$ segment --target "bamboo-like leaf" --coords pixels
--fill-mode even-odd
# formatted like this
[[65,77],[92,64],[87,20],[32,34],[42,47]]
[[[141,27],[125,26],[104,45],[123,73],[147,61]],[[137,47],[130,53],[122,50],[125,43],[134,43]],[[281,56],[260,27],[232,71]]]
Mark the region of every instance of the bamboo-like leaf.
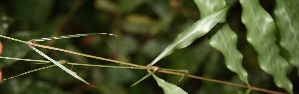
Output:
[[89,84],[89,83],[79,76],[72,71],[61,64],[48,56],[40,51],[34,47],[32,46],[28,46],[42,56],[50,61],[63,70],[77,79],[83,82],[88,85],[93,86]]
[[194,0],[194,1],[196,4],[200,12],[201,18],[205,17],[209,15],[217,10],[218,10],[226,6],[226,4],[225,0]]
[[173,84],[169,83],[158,77],[153,74],[153,76],[157,82],[158,84],[163,90],[165,94],[188,94],[188,93],[179,87]]
[[163,52],[148,65],[153,65],[158,61],[164,57],[168,55],[173,52],[174,49],[178,49],[183,48],[189,45],[196,39],[204,35],[212,29],[218,22],[222,20],[224,16],[225,16],[228,9],[228,7],[227,7],[215,12],[208,16],[196,22],[184,31],[178,35],[178,36]]
[[299,34],[299,17],[296,15],[298,10],[291,8],[299,5],[294,5],[296,4],[289,1],[291,0],[285,0],[287,1],[281,0],[276,0],[276,5],[274,13],[275,15],[275,19],[277,23],[277,25],[280,31],[281,40],[280,41],[281,46],[287,50],[290,54],[290,58],[289,60],[291,64],[297,67],[298,71],[298,76],[299,74]]
[[267,73],[273,76],[274,81],[277,86],[281,88],[284,88],[287,92],[292,93],[292,90],[293,86],[290,80],[286,76],[289,65],[287,61],[279,54],[280,50],[276,43],[276,39],[275,34],[276,29],[275,24],[271,16],[263,9],[259,3],[259,0],[240,0],[241,5],[243,9],[242,16],[241,18],[247,29],[247,39],[249,42],[254,48],[258,54],[258,58],[259,64],[262,70],[263,70]]
[[[237,48],[236,49],[237,36],[230,28],[226,23],[222,28],[219,29],[215,35],[214,34],[210,40],[210,45],[219,51],[223,54],[224,54],[225,59],[225,63],[228,69],[238,74],[239,77],[244,83],[249,84],[248,81],[248,74],[244,68],[243,69],[242,62],[243,56]],[[215,11],[220,9],[221,8],[226,6],[226,4],[225,0],[207,0],[194,0],[199,10],[202,17],[204,17]]]
[[224,54],[225,59],[225,63],[228,69],[229,69],[234,72],[238,74],[240,79],[247,84],[249,84],[248,81],[248,74],[244,68],[243,69],[242,62],[243,56],[240,52],[236,47],[237,39],[237,35],[231,30],[227,24],[225,24],[215,35],[214,34],[210,40],[211,47],[212,46],[219,51]]

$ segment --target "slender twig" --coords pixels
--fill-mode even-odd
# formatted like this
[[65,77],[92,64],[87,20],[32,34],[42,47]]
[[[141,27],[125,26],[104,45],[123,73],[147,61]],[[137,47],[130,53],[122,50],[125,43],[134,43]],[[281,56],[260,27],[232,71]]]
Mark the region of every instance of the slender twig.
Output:
[[[148,74],[139,80],[137,81],[133,84],[130,86],[132,87],[136,85],[147,78],[152,75],[159,70],[160,70],[160,68],[155,66],[148,66],[148,70],[147,68]],[[152,71],[151,72],[151,70],[152,70]]]
[[2,35],[0,35],[0,37],[8,39],[19,42],[29,45],[37,47],[49,49],[59,51],[68,53],[77,55],[85,57],[87,57],[91,58],[105,61],[112,62],[124,65],[133,66],[133,67],[146,68],[146,66],[139,65],[125,62],[115,60],[101,57],[90,55],[77,52],[75,52],[63,49],[53,47],[44,45],[36,44],[37,43],[32,43],[17,39],[9,37]]
[[71,38],[81,37],[95,35],[103,35],[116,36],[115,34],[105,33],[91,33],[87,34],[78,34],[70,35],[55,37],[44,38],[36,39],[32,39],[33,42],[47,41],[52,40],[64,39]]
[[133,67],[121,66],[114,66],[102,65],[98,65],[86,64],[72,63],[66,63],[69,65],[80,66],[93,67],[98,67],[111,68],[116,68],[129,69],[146,69],[144,68]]
[[136,85],[145,79],[154,74],[152,73],[150,73],[148,74],[137,81],[130,86],[132,87]]
[[[29,43],[25,41],[9,37],[2,35],[0,35],[0,37],[8,39],[19,42],[29,45],[42,48],[50,49],[58,51],[64,52],[81,56],[86,57],[87,57],[100,60],[107,61],[120,64],[123,65],[131,66],[133,67],[147,69],[154,70],[158,70],[154,67],[144,66],[130,63],[119,61],[111,59],[96,56],[80,53],[58,48],[47,46],[34,43]],[[287,94],[285,93],[280,92],[264,89],[256,87],[250,86],[234,83],[229,82],[225,81],[218,80],[207,78],[202,77],[188,74],[175,71],[173,71],[160,69],[156,72],[159,72],[169,74],[175,75],[184,76],[196,79],[207,81],[211,82],[224,84],[229,85],[240,87],[251,89],[257,91],[266,92],[264,93],[279,94]]]
[[25,72],[15,76],[10,77],[6,79],[3,79],[3,81],[4,81],[18,77],[24,75],[34,72],[45,69],[57,66],[55,65],[50,65],[48,66],[47,66],[39,68]]
[[163,70],[160,70],[156,72],[159,72],[169,74],[177,75],[182,76],[186,75],[186,77],[188,77],[201,80],[207,81],[211,82],[224,84],[234,86],[246,88],[251,89],[257,91],[259,91],[272,94],[286,94],[286,93],[274,91],[260,88],[251,86],[245,85],[234,83],[229,82],[225,81],[218,80],[207,78],[197,76],[188,74],[187,75],[183,73],[171,71]]
[[133,67],[146,68],[146,66],[139,65],[125,62],[115,60],[101,57],[90,55],[77,52],[75,52],[63,49],[52,47],[38,44],[34,43],[33,43],[30,45],[37,47],[49,49],[59,51],[68,53],[77,55],[91,58],[105,61],[112,62],[124,65],[133,66]]
[[[93,67],[98,67],[111,68],[115,68],[130,69],[148,69],[146,68],[142,68],[127,66],[118,66],[102,65],[89,64],[79,63],[74,63],[66,61],[65,60],[65,64],[69,65],[78,66]],[[18,58],[4,57],[0,56],[0,58],[4,59],[15,60],[21,61],[34,62],[39,62],[34,64],[51,64],[51,62],[49,61],[44,60],[40,60],[28,59]]]
[[4,59],[17,60],[25,61],[34,62],[38,62],[44,64],[52,63],[50,61],[40,60],[26,59],[18,58],[4,57],[0,56],[0,58]]

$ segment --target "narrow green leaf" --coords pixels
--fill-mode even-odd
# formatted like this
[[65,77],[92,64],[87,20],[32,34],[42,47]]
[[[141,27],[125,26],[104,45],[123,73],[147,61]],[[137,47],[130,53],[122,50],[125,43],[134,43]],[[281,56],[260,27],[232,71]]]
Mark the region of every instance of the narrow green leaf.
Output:
[[163,90],[165,94],[188,94],[188,93],[179,87],[171,83],[169,83],[158,77],[153,74],[153,76],[157,82],[158,84]]
[[88,85],[93,86],[89,84],[89,83],[79,76],[74,72],[64,66],[58,62],[48,56],[34,47],[33,46],[29,46],[31,49],[35,51],[42,56],[50,61],[63,70],[77,79],[83,82]]
[[194,0],[194,2],[195,2],[197,6],[199,11],[200,11],[201,18],[205,17],[209,15],[217,10],[218,10],[226,6],[226,4],[225,0]]
[[247,39],[249,42],[254,48],[258,54],[258,59],[261,69],[273,76],[274,81],[277,86],[281,88],[284,88],[287,92],[292,93],[292,90],[293,86],[290,80],[286,76],[289,65],[287,61],[279,54],[280,50],[276,43],[276,39],[275,34],[276,29],[275,24],[271,16],[263,9],[259,3],[259,0],[240,0],[241,5],[243,9],[241,18],[247,29]]
[[159,55],[156,59],[152,61],[149,65],[153,65],[161,59],[166,56],[173,52],[174,49],[180,49],[185,47],[189,45],[196,39],[204,35],[208,32],[225,16],[228,9],[228,7],[225,8],[215,12],[208,16],[196,22],[184,31],[178,35],[178,37]]
[[276,0],[276,6],[274,11],[275,17],[275,19],[277,23],[277,25],[280,31],[281,38],[280,42],[281,46],[287,50],[290,54],[290,56],[289,60],[291,64],[297,67],[298,71],[298,76],[299,74],[299,52],[299,30],[299,17],[295,14],[297,14],[297,10],[296,10],[291,7],[295,7],[296,5],[288,0],[284,1],[285,0]]
[[212,46],[219,51],[224,54],[225,59],[225,63],[228,69],[229,69],[234,72],[238,74],[240,79],[247,84],[249,84],[248,81],[248,74],[244,68],[243,69],[242,62],[243,56],[240,52],[236,47],[237,39],[237,35],[229,28],[228,24],[225,24],[215,35],[214,34],[210,40],[211,47]]
[[[223,54],[224,54],[225,59],[225,63],[228,69],[238,74],[239,77],[244,83],[249,84],[248,79],[248,74],[244,68],[243,69],[242,62],[243,56],[237,48],[236,49],[237,36],[230,28],[226,23],[222,28],[219,29],[215,35],[214,34],[210,40],[210,45],[219,51]],[[209,1],[205,0],[194,0],[199,10],[202,17],[204,17],[221,8],[226,6],[226,4],[225,0],[213,0]]]

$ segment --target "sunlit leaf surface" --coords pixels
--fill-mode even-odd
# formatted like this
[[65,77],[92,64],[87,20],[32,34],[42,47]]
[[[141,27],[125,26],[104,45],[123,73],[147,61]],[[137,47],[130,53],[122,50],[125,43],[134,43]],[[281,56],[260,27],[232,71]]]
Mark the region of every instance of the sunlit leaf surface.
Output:
[[153,76],[157,82],[158,84],[163,90],[165,94],[188,94],[188,93],[184,91],[184,90],[177,86],[173,84],[169,83],[158,77],[154,75]]
[[215,12],[212,14],[196,22],[184,31],[178,35],[176,39],[169,45],[168,46],[155,60],[150,63],[150,65],[153,65],[161,59],[166,56],[173,52],[174,49],[178,49],[183,48],[189,45],[196,39],[204,35],[212,29],[226,14],[228,7],[225,8]]
[[293,7],[299,6],[295,4],[297,3],[282,1],[284,0],[276,0],[276,5],[274,13],[275,15],[275,19],[278,27],[280,31],[281,40],[280,41],[281,46],[286,49],[289,53],[290,54],[290,58],[289,60],[291,64],[297,67],[298,71],[298,76],[299,74],[299,52],[299,23],[298,10],[294,9]]
[[236,47],[237,39],[237,35],[231,30],[227,24],[226,24],[214,35],[212,37],[210,41],[210,44],[215,48],[224,54],[225,60],[225,61],[227,68],[234,72],[238,74],[240,79],[247,84],[249,84],[248,81],[248,74],[244,68],[243,68],[242,64],[242,60],[243,56],[238,50]]
[[[227,24],[226,24],[220,28],[215,35],[214,34],[210,40],[211,47],[212,46],[223,54],[224,54],[225,59],[225,63],[228,69],[238,74],[239,77],[244,83],[249,84],[248,81],[248,74],[244,68],[243,69],[242,62],[243,56],[240,52],[236,47],[237,40],[237,35],[233,32]],[[195,0],[195,4],[196,3],[202,17],[204,17],[221,8],[226,6],[226,4],[225,0],[213,0],[209,1],[205,0]]]
[[286,73],[287,75],[287,69],[289,69],[289,65],[287,61],[279,54],[280,51],[278,45],[276,44],[276,40],[275,33],[276,29],[275,24],[273,20],[269,14],[263,9],[259,3],[259,0],[240,0],[243,9],[241,18],[247,29],[247,39],[249,42],[254,48],[258,54],[258,59],[261,69],[273,76],[274,81],[277,86],[281,88],[284,88],[287,92],[292,93],[292,86],[293,88],[291,81],[287,78]]
[[[131,63],[141,65],[146,65],[158,56],[175,38],[180,33],[197,21],[229,5],[230,7],[227,17],[223,17],[213,29],[206,34],[211,34],[203,38],[199,38],[187,47],[181,50],[176,50],[168,56],[158,61],[163,63],[154,65],[164,68],[188,70],[190,74],[237,83],[242,83],[239,78],[240,76],[232,74],[225,64],[225,57],[209,44],[209,40],[218,33],[217,30],[221,29],[223,25],[229,23],[230,28],[238,34],[238,49],[243,53],[243,59],[242,61],[250,73],[248,77],[251,85],[274,91],[280,91],[282,90],[273,86],[272,76],[268,75],[264,72],[259,70],[255,51],[246,41],[246,34],[244,25],[241,21],[241,16],[242,8],[236,0],[133,0],[128,1],[126,0],[20,0],[0,0],[0,15],[5,17],[0,17],[0,35],[21,39],[25,41],[45,37],[90,33],[112,33],[117,35],[116,37],[102,36],[91,36],[51,41],[39,42],[41,44],[87,54]],[[65,67],[73,71],[78,75],[99,88],[94,88],[79,81],[62,70],[58,67],[46,69],[8,80],[2,82],[0,88],[1,94],[63,94],[67,93],[94,94],[164,94],[164,92],[158,85],[147,80],[134,87],[130,88],[127,86],[133,83],[144,75],[146,71],[138,70],[106,68],[88,67],[64,64]],[[173,83],[189,93],[194,94],[232,94],[246,90],[239,87],[232,86],[185,78],[179,83]],[[28,45],[1,38],[0,39],[4,46],[2,55],[7,57],[39,60],[44,58],[29,48]],[[29,62],[0,59],[0,66],[3,79],[45,66],[37,62]],[[46,49],[40,50],[54,60],[66,60],[72,62],[86,64],[119,65],[103,61]],[[285,23],[283,29],[279,24],[278,17],[284,17],[275,15],[276,3],[270,0],[260,0],[262,6],[266,8],[268,13],[275,17],[275,23],[281,30],[276,30],[277,39],[276,43],[281,45],[282,39],[281,33],[286,32],[288,25]],[[295,16],[299,15],[299,4],[298,0],[280,0],[288,6],[287,11],[292,23],[298,22]],[[291,61],[291,54],[285,47],[280,46],[282,56]],[[169,75],[163,75],[164,80],[170,82],[177,82],[180,77]],[[295,78],[298,76],[292,67],[287,77]],[[292,79],[294,86],[297,85],[298,79]],[[252,90],[252,94],[258,94],[263,93]],[[294,89],[294,94],[299,94],[298,89]],[[195,5],[200,5],[199,8]]]
[[196,4],[200,12],[201,18],[205,17],[218,10],[226,6],[225,0],[194,0],[194,1]]

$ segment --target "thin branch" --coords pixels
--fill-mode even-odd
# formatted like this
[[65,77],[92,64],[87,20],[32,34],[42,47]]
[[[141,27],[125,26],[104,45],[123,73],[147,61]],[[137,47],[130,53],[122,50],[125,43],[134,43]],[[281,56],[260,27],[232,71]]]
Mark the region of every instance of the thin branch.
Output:
[[0,58],[4,59],[17,60],[23,61],[34,62],[38,62],[43,64],[47,64],[52,63],[50,61],[40,60],[28,59],[16,58],[8,57],[4,57],[0,56]]
[[260,88],[251,86],[245,85],[234,83],[229,82],[225,81],[218,80],[207,78],[197,76],[188,74],[187,75],[183,73],[171,71],[164,70],[160,70],[157,72],[163,73],[182,76],[186,75],[185,76],[187,77],[197,79],[211,82],[224,84],[233,86],[246,88],[251,89],[257,91],[259,91],[272,94],[286,94],[286,93],[274,91]]
[[0,37],[8,39],[19,42],[32,46],[49,49],[59,51],[64,52],[81,56],[86,57],[87,57],[100,60],[111,62],[118,63],[118,64],[130,66],[143,69],[148,69],[156,71],[162,73],[170,74],[175,75],[184,76],[196,79],[207,81],[211,82],[224,84],[234,86],[246,88],[267,93],[276,94],[287,94],[285,93],[280,92],[264,89],[256,87],[250,86],[234,83],[229,82],[225,81],[218,80],[206,78],[198,76],[188,74],[175,71],[168,70],[164,70],[162,69],[157,71],[157,68],[154,66],[144,66],[131,63],[124,62],[111,59],[95,56],[81,53],[77,52],[75,52],[63,49],[53,47],[49,46],[42,45],[34,43],[29,43],[25,41],[9,37],[2,35],[0,35]]
[[146,66],[139,65],[131,63],[124,62],[111,59],[101,57],[90,55],[77,52],[75,52],[63,49],[52,47],[38,44],[34,43],[29,44],[32,46],[43,48],[54,50],[68,53],[77,55],[90,58],[101,60],[111,62],[117,63],[119,64],[131,66],[141,68],[146,68]]

